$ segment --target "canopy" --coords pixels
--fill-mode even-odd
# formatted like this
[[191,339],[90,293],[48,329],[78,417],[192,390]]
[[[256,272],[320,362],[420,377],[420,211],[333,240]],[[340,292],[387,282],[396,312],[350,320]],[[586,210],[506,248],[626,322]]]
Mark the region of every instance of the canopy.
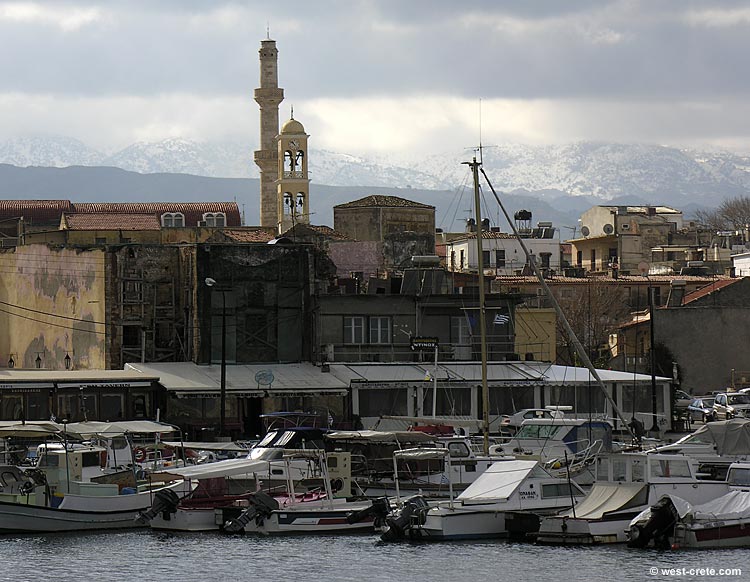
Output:
[[196,450],[235,452],[247,452],[250,450],[246,447],[243,447],[233,442],[218,442],[172,441],[161,441],[164,445],[175,448],[180,448]]
[[244,459],[232,459],[197,465],[170,468],[169,470],[156,472],[151,473],[150,478],[155,481],[165,481],[177,477],[181,477],[187,480],[204,479],[234,476],[255,473],[268,472],[269,462],[253,460],[242,458]]
[[437,439],[433,436],[419,431],[384,431],[363,430],[359,431],[336,431],[325,435],[325,438],[335,441],[355,441],[375,443],[433,442]]
[[443,459],[447,456],[449,456],[449,450],[445,448],[430,448],[426,449],[407,449],[395,452],[394,457],[399,459],[416,460],[420,460]]
[[10,425],[0,426],[0,437],[25,437],[32,438],[45,437],[63,433],[62,426],[52,422],[44,422],[42,423],[15,423]]
[[509,460],[495,462],[459,495],[457,499],[462,500],[464,504],[485,503],[508,499],[511,495],[539,463],[534,460]]
[[750,420],[746,419],[736,418],[726,421],[710,422],[702,426],[693,433],[695,435],[702,435],[706,436],[715,442],[718,455],[750,455]]
[[180,430],[176,427],[163,423],[145,420],[137,420],[133,421],[124,421],[108,422],[92,421],[67,424],[67,430],[87,438],[98,436],[112,437],[135,433],[142,434],[158,434],[176,432]]
[[587,519],[601,519],[606,513],[624,508],[645,488],[645,484],[623,483],[595,483],[588,495],[573,509],[561,515],[572,517],[574,510],[576,518]]
[[750,491],[735,490],[701,505],[693,506],[694,520],[723,521],[737,519],[745,519],[750,518]]

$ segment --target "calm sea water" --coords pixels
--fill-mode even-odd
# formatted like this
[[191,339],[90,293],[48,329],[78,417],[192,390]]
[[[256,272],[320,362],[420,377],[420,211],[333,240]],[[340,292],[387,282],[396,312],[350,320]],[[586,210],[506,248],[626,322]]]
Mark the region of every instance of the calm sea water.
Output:
[[[0,580],[46,582],[88,581],[145,582],[239,581],[276,582],[296,581],[347,582],[413,581],[420,582],[562,581],[567,582],[613,580],[750,580],[750,553],[747,549],[664,552],[631,550],[624,547],[560,548],[501,542],[421,543],[383,544],[377,536],[345,536],[266,538],[246,536],[235,537],[216,534],[174,534],[140,530],[123,532],[90,534],[0,537]],[[649,570],[653,568],[742,568],[743,576],[653,575]]]

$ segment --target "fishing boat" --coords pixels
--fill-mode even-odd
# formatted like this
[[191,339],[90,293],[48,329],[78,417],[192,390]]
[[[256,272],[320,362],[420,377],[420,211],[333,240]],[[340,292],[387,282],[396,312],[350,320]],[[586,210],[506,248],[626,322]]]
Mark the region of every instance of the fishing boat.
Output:
[[[0,429],[0,436],[17,436],[43,438],[58,437],[62,442],[39,445],[37,449],[38,458],[35,467],[23,471],[14,465],[0,468],[3,484],[0,493],[0,533],[36,533],[115,529],[137,527],[133,520],[137,514],[150,506],[154,495],[161,489],[174,490],[184,494],[188,485],[180,479],[153,486],[147,482],[136,482],[133,468],[125,471],[107,470],[108,449],[93,444],[69,442],[71,438],[84,436],[69,429],[72,425],[60,427],[52,423],[30,430],[29,425],[9,426]],[[157,424],[154,430],[166,430],[165,425]],[[121,434],[128,431],[127,426],[120,426]]]
[[746,547],[750,547],[750,463],[735,463],[730,466],[727,476],[727,484],[730,491],[724,495],[695,506],[677,495],[669,494],[665,495],[631,521],[628,533],[628,547],[641,548],[654,547],[658,549]]
[[321,450],[295,451],[287,455],[298,458],[303,455],[319,464],[325,493],[324,497],[299,503],[296,498],[294,484],[289,482],[285,505],[270,495],[260,492],[226,506],[214,509],[216,521],[224,533],[244,533],[270,535],[349,533],[373,532],[376,517],[372,515],[365,516],[359,521],[349,520],[352,514],[369,509],[372,504],[368,501],[353,501],[346,498],[337,498],[334,492],[326,454]]
[[665,494],[672,494],[682,497],[691,503],[700,504],[723,495],[729,491],[726,481],[703,479],[697,473],[697,463],[687,456],[674,454],[650,454],[643,452],[624,452],[601,456],[597,460],[596,481],[588,494],[580,504],[561,514],[544,518],[540,525],[536,543],[556,545],[622,543],[627,541],[626,533],[633,518],[652,505]]
[[[398,509],[385,519],[387,528],[382,535],[384,542],[405,539],[420,539],[430,541],[492,538],[525,538],[528,534],[536,532],[539,526],[540,515],[554,513],[572,506],[585,496],[584,491],[572,481],[555,478],[542,468],[536,460],[506,460],[495,462],[465,490],[455,498],[432,505],[420,495],[402,501],[397,496],[396,503]],[[399,457],[424,456],[429,451],[418,450],[398,452],[394,457],[394,467]]]

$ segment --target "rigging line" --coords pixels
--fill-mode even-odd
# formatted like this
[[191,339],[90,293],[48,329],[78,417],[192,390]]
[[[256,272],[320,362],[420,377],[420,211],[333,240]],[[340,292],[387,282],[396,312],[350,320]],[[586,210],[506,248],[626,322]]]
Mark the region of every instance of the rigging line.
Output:
[[[625,419],[624,415],[613,398],[608,392],[604,383],[585,352],[577,337],[573,332],[568,321],[557,302],[553,302],[559,321],[560,320],[573,343],[577,353],[596,380],[599,386],[613,410],[628,430],[635,440],[638,440],[633,429],[629,426]],[[512,230],[524,252],[526,259],[543,288],[546,295],[550,298],[551,294],[549,287],[540,272],[536,262],[531,260],[531,255],[524,241],[519,235],[517,230],[483,168],[479,168],[481,171]]]
[[32,321],[46,325],[54,327],[63,328],[63,329],[81,332],[98,334],[99,335],[106,335],[107,331],[101,331],[88,329],[84,329],[47,322],[37,319],[19,314],[13,313],[0,308],[0,312],[5,313],[9,315]]

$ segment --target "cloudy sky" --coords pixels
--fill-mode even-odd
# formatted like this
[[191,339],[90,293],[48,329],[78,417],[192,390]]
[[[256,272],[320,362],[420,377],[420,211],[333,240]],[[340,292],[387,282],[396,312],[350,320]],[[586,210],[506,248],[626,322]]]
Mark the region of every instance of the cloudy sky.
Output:
[[318,147],[348,153],[408,154],[422,151],[447,152],[471,146],[479,141],[480,100],[482,136],[484,144],[512,142],[537,144],[592,140],[710,146],[750,152],[750,1],[725,0],[504,0],[317,0],[310,2],[228,1],[218,0],[0,1],[0,138],[45,134],[72,136],[100,149],[115,150],[138,140],[151,141],[177,136],[206,141],[241,140],[256,148],[258,140],[258,110],[251,93],[258,83],[258,48],[268,25],[280,51],[280,84],[286,91],[281,117],[288,117],[290,104]]

